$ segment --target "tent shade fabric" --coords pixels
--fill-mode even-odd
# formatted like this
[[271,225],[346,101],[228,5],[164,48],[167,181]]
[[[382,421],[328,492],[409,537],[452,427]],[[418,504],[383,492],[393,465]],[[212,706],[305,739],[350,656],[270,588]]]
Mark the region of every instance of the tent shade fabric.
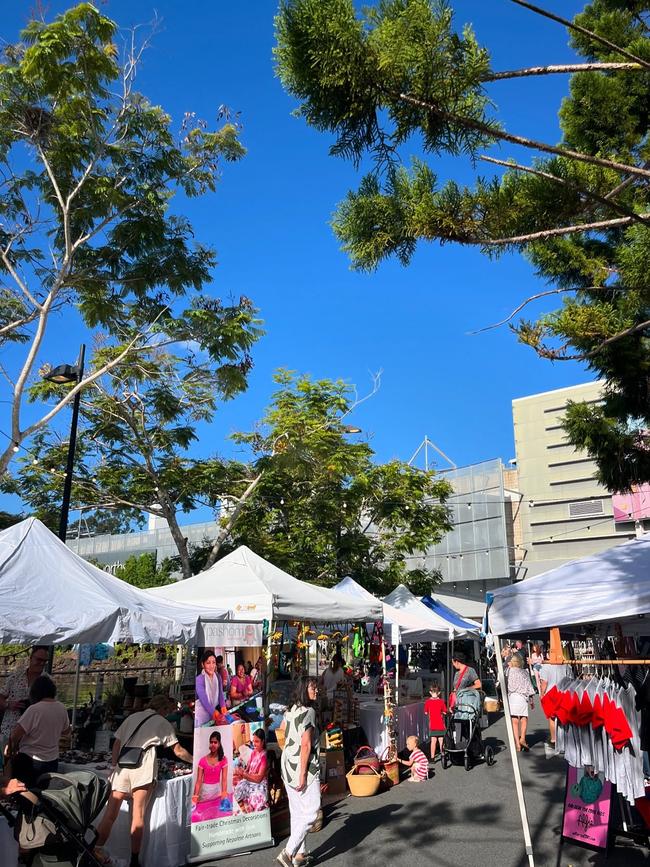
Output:
[[432,611],[440,616],[454,627],[477,635],[480,633],[480,626],[460,616],[456,611],[439,601],[435,596],[426,595],[420,600],[423,604]]
[[300,581],[264,559],[245,546],[241,546],[204,572],[185,580],[149,591],[153,595],[196,605],[217,605],[230,608],[230,620],[245,622],[258,622],[264,620],[302,620],[318,622],[367,622],[382,620],[382,604],[371,596],[367,599],[348,595]]
[[441,593],[436,590],[432,596],[435,601],[440,603],[450,609],[462,618],[476,621],[481,624],[485,615],[486,606],[485,602],[464,597],[459,597],[447,594]]
[[385,602],[402,611],[406,612],[426,621],[432,629],[436,629],[445,634],[447,641],[455,638],[467,636],[467,630],[455,626],[427,607],[404,585],[400,585],[384,598]]
[[333,588],[339,592],[360,598],[371,599],[383,606],[384,631],[391,644],[411,644],[425,642],[446,642],[449,638],[448,630],[432,627],[430,623],[406,610],[401,610],[377,599],[351,577],[345,577]]
[[10,644],[105,643],[127,642],[138,643],[170,643],[183,644],[202,640],[202,623],[228,619],[227,608],[204,609],[166,602],[130,585],[89,563],[72,551],[38,519],[30,518],[0,532],[0,643]]
[[626,542],[594,555],[590,555],[516,584],[495,590],[488,602],[488,620],[490,631],[498,635],[511,634],[538,629],[608,621],[620,621],[650,614],[650,534]]

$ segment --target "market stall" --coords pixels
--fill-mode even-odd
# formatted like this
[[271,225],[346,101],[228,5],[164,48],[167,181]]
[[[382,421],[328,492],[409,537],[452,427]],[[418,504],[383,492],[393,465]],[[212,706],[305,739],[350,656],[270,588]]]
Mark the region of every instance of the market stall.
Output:
[[[623,654],[617,652],[606,659],[591,658],[571,660],[573,665],[601,672],[604,667],[619,674],[630,666],[648,666],[650,660],[639,654],[637,659],[626,658],[627,639],[634,645],[634,638],[649,633],[644,620],[650,614],[650,534],[567,564],[518,584],[502,588],[488,595],[488,626],[494,637],[497,662],[508,727],[508,733],[527,856],[530,865],[534,865],[534,856],[512,727],[500,647],[500,637],[558,627],[568,633],[605,639],[614,632],[620,637]],[[643,781],[638,735],[641,721],[637,712],[618,696],[613,699],[608,696],[608,702],[622,711],[629,730],[629,741],[621,740],[617,749],[624,758],[627,749],[626,774],[634,796],[634,779]],[[597,784],[602,787],[611,783],[611,768],[600,770],[600,758],[592,755],[588,779],[595,781],[594,772],[605,779]],[[597,723],[605,743],[610,736],[606,720],[595,719],[593,713],[590,721]],[[587,819],[593,825],[595,813],[592,801]],[[571,692],[572,684],[564,684],[562,694]],[[616,710],[616,724],[622,728],[620,713]],[[564,752],[568,762],[575,762],[574,755]],[[580,793],[580,783],[567,790]],[[577,716],[575,724],[578,730],[584,722]],[[567,725],[573,725],[571,718],[565,718]],[[565,803],[565,821],[568,808],[568,799]],[[566,724],[558,717],[561,728]],[[646,804],[638,803],[642,811]]]
[[[163,643],[184,644],[204,642],[204,629],[229,617],[228,608],[168,602],[131,586],[87,562],[73,552],[38,520],[30,518],[0,533],[0,642],[13,644],[132,643]],[[144,867],[176,867],[179,848],[187,849],[189,843],[185,824],[179,824],[182,809],[187,810],[189,799],[180,795],[191,782],[191,775],[160,782],[148,824],[148,855],[145,849]],[[10,828],[4,818],[0,818],[0,864],[11,866],[16,860],[15,846]],[[108,843],[108,849],[129,850],[129,817],[125,812]],[[107,772],[107,751],[98,763]],[[183,841],[170,839],[176,833],[183,835]],[[169,851],[168,862],[160,853]]]
[[[394,735],[394,746],[399,750],[404,749],[407,736],[415,734],[423,741],[428,737],[429,729],[422,699],[400,703],[397,699],[397,689],[394,696],[381,688],[379,697],[361,698],[359,708],[359,723],[366,735],[368,744],[380,755],[391,746],[391,735]],[[355,597],[375,600],[383,605],[383,630],[386,643],[398,647],[416,643],[448,641],[450,636],[448,624],[429,618],[427,610],[423,608],[423,615],[391,606],[390,602],[378,600],[350,577],[345,577],[334,589]]]
[[[165,598],[186,603],[226,605],[230,610],[230,621],[225,624],[214,624],[212,631],[206,634],[206,645],[215,649],[218,654],[234,659],[231,648],[256,645],[255,652],[260,651],[261,639],[252,639],[250,633],[258,629],[261,637],[262,623],[266,621],[266,674],[264,688],[264,706],[281,717],[283,710],[291,703],[294,687],[293,676],[309,668],[309,648],[323,635],[322,641],[329,641],[333,634],[342,637],[352,623],[382,621],[383,609],[378,600],[357,598],[300,581],[242,546],[202,573],[179,583],[150,591],[153,598]],[[337,726],[326,735],[322,775],[331,792],[345,794],[345,747],[354,741],[352,729],[358,729],[357,706],[346,689],[342,695],[333,697],[333,721]],[[191,856],[233,854],[237,849],[226,849],[219,836],[220,829],[211,828],[193,819],[191,829],[193,844]],[[265,832],[257,815],[247,815],[246,839],[257,833],[256,843],[262,846]],[[220,719],[215,726],[228,753],[234,755],[233,764],[240,760],[231,746],[226,723]],[[284,801],[281,786],[273,795],[271,811],[276,820],[281,813]],[[269,760],[277,757],[279,746],[272,742],[268,749]],[[237,798],[232,801],[233,823],[237,820]],[[271,683],[282,667],[284,678]],[[330,624],[326,637],[318,625]],[[198,754],[196,739],[201,729],[195,728],[195,759]]]
[[264,620],[274,623],[285,621],[305,621],[317,623],[349,623],[382,620],[381,602],[357,598],[299,580],[264,559],[245,546],[240,546],[235,551],[221,559],[209,569],[183,581],[148,591],[153,597],[202,606],[224,606],[232,612],[228,620],[242,622],[260,622]]

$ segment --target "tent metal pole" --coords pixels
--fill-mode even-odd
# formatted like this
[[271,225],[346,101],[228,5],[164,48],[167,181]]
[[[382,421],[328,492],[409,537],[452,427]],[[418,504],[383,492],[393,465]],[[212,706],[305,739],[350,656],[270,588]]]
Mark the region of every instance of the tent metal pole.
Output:
[[72,734],[74,738],[74,732],[76,721],[80,679],[81,657],[81,645],[78,645],[77,659],[73,697],[73,706],[71,718],[71,724]]
[[264,714],[265,720],[268,716],[269,712],[270,680],[272,653],[272,642],[271,638],[274,631],[274,625],[273,621],[269,621],[267,638],[266,659],[266,669],[264,685]]
[[532,843],[525,802],[517,749],[515,743],[510,710],[502,656],[499,635],[494,635],[498,675],[506,722],[507,733],[512,763],[524,839],[525,849],[528,860],[529,867],[534,867],[534,860]]
[[386,654],[388,645],[386,639],[385,630],[385,626],[382,622],[382,676],[384,687],[383,686],[384,704],[384,726],[386,738],[386,745],[390,748],[391,740],[389,722],[387,716],[387,693],[386,691],[388,682],[387,675]]

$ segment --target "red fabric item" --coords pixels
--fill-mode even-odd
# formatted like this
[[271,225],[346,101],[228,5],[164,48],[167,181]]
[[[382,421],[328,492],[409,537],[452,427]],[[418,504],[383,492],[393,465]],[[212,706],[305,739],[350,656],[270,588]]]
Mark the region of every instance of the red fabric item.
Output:
[[445,729],[445,723],[442,715],[447,712],[447,706],[444,700],[440,698],[428,698],[424,704],[424,712],[428,715],[430,731],[439,731]]
[[603,726],[604,724],[604,717],[603,700],[599,694],[597,694],[594,700],[591,724],[594,730]]
[[557,719],[561,724],[565,725],[572,721],[574,701],[578,700],[574,692],[567,690],[561,692],[561,698],[556,707],[556,715]]
[[586,691],[584,691],[580,700],[575,706],[574,721],[578,726],[590,725],[593,715],[593,708],[590,697]]
[[540,702],[545,715],[548,719],[555,717],[557,705],[561,699],[562,695],[555,684],[541,697]]
[[606,729],[609,735],[615,749],[622,749],[631,739],[633,734],[628,722],[622,709],[618,707],[611,701],[610,704],[609,728]]

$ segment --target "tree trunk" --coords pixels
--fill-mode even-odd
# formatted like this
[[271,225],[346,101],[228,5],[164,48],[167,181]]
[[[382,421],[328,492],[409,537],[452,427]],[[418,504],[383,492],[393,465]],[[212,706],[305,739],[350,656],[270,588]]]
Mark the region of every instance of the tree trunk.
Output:
[[192,570],[190,562],[187,542],[177,521],[175,511],[169,507],[166,503],[162,503],[162,508],[175,544],[178,551],[183,579],[191,578],[192,574]]
[[221,548],[231,531],[239,516],[243,510],[247,502],[251,497],[263,477],[264,473],[262,472],[252,480],[248,487],[237,501],[227,521],[220,529],[210,552],[203,567],[203,571],[209,569],[217,560]]

